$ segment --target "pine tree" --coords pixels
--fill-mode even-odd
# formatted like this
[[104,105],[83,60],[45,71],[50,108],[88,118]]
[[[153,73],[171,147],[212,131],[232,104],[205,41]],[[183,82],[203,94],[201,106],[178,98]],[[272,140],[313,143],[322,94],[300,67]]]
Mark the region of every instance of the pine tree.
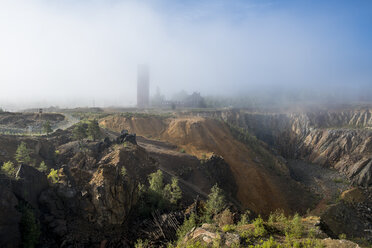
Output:
[[149,185],[150,183],[149,189],[159,194],[162,194],[163,188],[163,174],[161,170],[157,170],[157,171],[149,175]]
[[48,169],[48,168],[45,163],[46,162],[42,161],[39,166],[38,170],[42,172],[46,172]]
[[73,138],[80,141],[85,138],[87,137],[86,129],[85,128],[83,123],[78,123],[73,130]]
[[16,169],[14,165],[11,161],[7,161],[9,162],[4,162],[1,168],[2,171],[10,177],[16,176],[15,175],[16,173]]
[[30,164],[31,162],[30,152],[27,148],[26,144],[23,142],[21,142],[21,143],[18,147],[16,151],[16,153],[15,157],[18,163],[20,164],[24,163],[25,164]]
[[212,215],[218,214],[224,208],[225,204],[225,198],[223,194],[223,192],[216,184],[211,188],[211,192],[208,196],[208,199],[206,203],[206,206],[207,214]]
[[170,202],[173,204],[177,204],[177,203],[182,197],[182,192],[178,184],[178,179],[174,177],[173,176],[172,181],[170,187],[171,191],[170,196]]

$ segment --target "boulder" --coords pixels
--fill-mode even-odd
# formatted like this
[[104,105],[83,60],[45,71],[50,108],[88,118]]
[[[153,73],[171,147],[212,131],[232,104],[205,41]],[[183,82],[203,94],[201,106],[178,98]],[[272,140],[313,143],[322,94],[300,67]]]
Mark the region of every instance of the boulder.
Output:
[[222,247],[235,247],[239,246],[240,242],[240,238],[239,235],[231,233],[217,233],[212,225],[209,225],[203,224],[202,227],[194,228],[187,234],[186,235],[183,241],[185,243],[197,241],[201,241],[209,245],[214,244],[212,243],[218,242],[221,246]]
[[120,144],[124,142],[129,142],[136,145],[137,144],[136,139],[136,134],[129,134],[127,130],[123,130],[120,135],[116,139],[116,143]]
[[327,248],[359,248],[361,247],[357,244],[353,242],[348,240],[338,239],[332,239],[328,238],[323,240],[322,239],[322,244]]

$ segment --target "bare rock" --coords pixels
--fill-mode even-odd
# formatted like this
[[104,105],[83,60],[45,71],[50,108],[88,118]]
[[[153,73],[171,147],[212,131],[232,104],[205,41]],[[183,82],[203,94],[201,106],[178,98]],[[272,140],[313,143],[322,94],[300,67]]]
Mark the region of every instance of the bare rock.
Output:
[[19,224],[21,215],[16,209],[17,204],[18,206],[18,201],[15,195],[6,187],[0,186],[0,247],[6,247],[10,248],[15,247],[19,247],[20,235]]
[[46,176],[42,173],[33,167],[24,164],[19,167],[16,175],[17,179],[12,185],[12,190],[15,194],[18,197],[31,204],[33,208],[38,209],[38,199],[41,192],[48,188],[48,181]]

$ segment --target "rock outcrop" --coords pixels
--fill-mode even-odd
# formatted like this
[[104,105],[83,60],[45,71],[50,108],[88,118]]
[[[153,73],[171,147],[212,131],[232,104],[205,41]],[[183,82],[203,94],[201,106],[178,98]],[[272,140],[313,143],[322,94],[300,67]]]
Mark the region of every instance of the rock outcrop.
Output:
[[275,149],[284,157],[289,158],[303,159],[309,162],[320,164],[327,167],[335,168],[346,175],[353,183],[363,186],[370,186],[372,182],[372,111],[369,109],[358,109],[360,110],[335,111],[312,111],[301,113],[249,113],[241,111],[232,111],[218,114],[223,118],[230,123],[246,129]]

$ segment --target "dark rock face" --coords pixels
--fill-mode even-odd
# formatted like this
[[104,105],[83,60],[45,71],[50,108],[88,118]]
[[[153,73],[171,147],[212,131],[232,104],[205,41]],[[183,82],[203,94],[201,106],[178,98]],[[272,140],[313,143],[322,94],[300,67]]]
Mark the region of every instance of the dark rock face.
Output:
[[225,191],[226,195],[232,198],[235,196],[237,191],[237,186],[230,168],[228,164],[224,160],[221,156],[212,155],[210,158],[203,163],[200,169],[204,174],[211,186],[216,184]]
[[[362,199],[360,194],[354,194],[357,192],[351,192],[348,194],[353,194],[353,196],[347,196],[347,194],[343,195],[344,199],[340,202],[336,204],[331,206],[322,214],[321,219],[321,226],[325,233],[326,233],[331,237],[337,238],[341,234],[345,234],[349,237],[364,238],[371,242],[372,240],[372,195],[370,190],[364,189]],[[358,191],[362,191],[359,188]]]
[[129,134],[127,130],[123,130],[121,133],[121,135],[116,138],[116,143],[119,144],[123,143],[124,142],[129,142],[136,145],[137,144],[136,139],[136,134]]
[[41,192],[48,188],[48,182],[46,176],[42,173],[36,169],[30,166],[25,165],[21,165],[18,170],[16,176],[17,178],[12,185],[12,190],[16,196],[20,198],[29,203],[36,209],[38,208],[38,199]]
[[18,205],[18,201],[14,194],[6,187],[0,185],[0,247],[6,247],[8,248],[19,247],[20,240],[20,236],[19,223],[21,218],[21,214],[16,210],[16,206]]
[[[90,166],[86,166],[86,162],[80,160],[89,159],[89,157],[82,158],[77,156],[72,156],[67,165],[63,165],[59,171],[60,181],[40,194],[39,205],[42,214],[40,219],[46,235],[44,242],[52,246],[62,245],[64,247],[79,245],[83,247],[98,246],[109,237],[107,247],[117,247],[113,244],[126,247],[125,238],[123,234],[126,230],[126,224],[138,199],[138,186],[139,178],[147,178],[148,173],[154,171],[152,167],[153,163],[142,148],[134,145],[129,147],[106,148],[101,154],[102,158]],[[121,173],[123,167],[127,174]],[[94,150],[94,146],[89,147]]]

